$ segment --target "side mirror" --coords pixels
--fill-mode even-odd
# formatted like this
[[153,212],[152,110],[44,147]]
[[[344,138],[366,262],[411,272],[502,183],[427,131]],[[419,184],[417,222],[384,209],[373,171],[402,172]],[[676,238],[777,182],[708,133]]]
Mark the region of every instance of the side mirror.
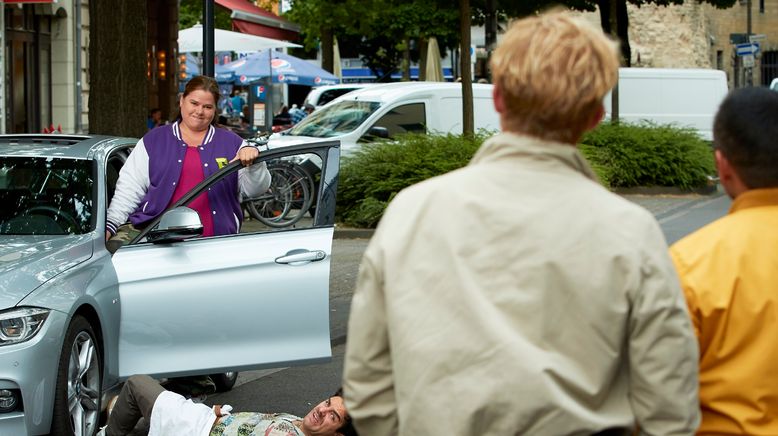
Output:
[[187,207],[181,206],[166,212],[162,217],[157,227],[149,231],[147,235],[147,241],[154,243],[168,243],[182,241],[193,237],[202,235],[203,227],[197,212]]
[[387,128],[379,126],[373,126],[368,130],[367,134],[375,137],[382,138],[389,138],[389,132]]

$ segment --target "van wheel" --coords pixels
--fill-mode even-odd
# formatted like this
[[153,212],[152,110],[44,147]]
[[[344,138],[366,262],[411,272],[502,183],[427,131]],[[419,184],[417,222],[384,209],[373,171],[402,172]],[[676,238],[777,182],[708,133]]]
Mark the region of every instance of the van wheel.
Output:
[[98,429],[102,383],[102,365],[99,346],[91,324],[83,317],[77,314],[68,327],[59,361],[51,433],[57,435],[93,436]]
[[229,372],[225,373],[219,374],[214,374],[210,375],[216,387],[216,392],[223,392],[230,391],[234,386],[236,382],[238,376],[238,372]]

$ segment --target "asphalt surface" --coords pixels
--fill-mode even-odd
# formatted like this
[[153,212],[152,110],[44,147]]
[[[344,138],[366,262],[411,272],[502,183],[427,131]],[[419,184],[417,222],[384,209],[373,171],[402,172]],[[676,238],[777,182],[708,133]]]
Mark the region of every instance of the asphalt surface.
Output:
[[[206,400],[207,404],[229,404],[239,411],[287,412],[302,416],[321,400],[332,394],[340,385],[345,347],[347,322],[351,297],[356,281],[359,262],[369,240],[370,231],[338,228],[333,246],[330,283],[330,315],[332,346],[332,359],[328,363],[298,367],[241,373],[235,387],[230,392],[213,395]],[[681,237],[726,214],[730,204],[728,197],[719,192],[707,195],[622,195],[627,199],[647,209],[658,219],[669,245]]]

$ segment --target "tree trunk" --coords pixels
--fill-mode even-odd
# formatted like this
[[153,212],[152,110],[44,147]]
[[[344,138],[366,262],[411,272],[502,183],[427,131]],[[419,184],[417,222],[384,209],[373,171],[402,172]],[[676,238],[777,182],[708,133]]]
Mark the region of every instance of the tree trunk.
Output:
[[[631,66],[631,50],[628,33],[629,23],[626,0],[615,0],[617,13],[616,20],[617,35],[619,39],[622,58],[622,65],[627,67]],[[611,4],[614,0],[598,0],[598,6],[600,13],[601,23],[603,31],[608,34],[614,34],[611,31]]]
[[330,73],[334,73],[334,35],[331,28],[322,27],[321,32],[321,38],[322,60],[322,68]]
[[88,109],[89,129],[91,133],[140,137],[146,132],[147,100],[147,62],[154,59],[147,59],[147,3],[143,1],[109,0],[93,0],[89,2],[90,15],[89,70],[89,98]]
[[410,68],[411,70],[410,47],[410,38],[406,36],[403,40],[402,66],[402,81],[411,81],[411,75]]
[[471,39],[470,34],[471,28],[470,9],[469,0],[460,0],[460,21],[461,43],[460,50],[461,54],[460,59],[460,68],[461,72],[463,119],[463,135],[470,136],[474,136],[474,120],[473,97],[471,70],[471,58],[470,51]]

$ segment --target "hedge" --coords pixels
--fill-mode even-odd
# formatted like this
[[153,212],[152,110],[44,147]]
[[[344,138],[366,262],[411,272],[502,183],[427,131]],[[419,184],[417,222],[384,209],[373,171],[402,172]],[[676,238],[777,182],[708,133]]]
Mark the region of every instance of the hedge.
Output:
[[[338,220],[348,226],[361,227],[374,227],[378,222],[387,204],[401,189],[423,180],[465,166],[479,147],[494,132],[480,132],[473,137],[453,135],[406,135],[393,141],[364,144],[358,152],[342,161],[338,195]],[[605,185],[611,188],[645,186],[672,186],[684,189],[690,189],[705,185],[709,175],[716,173],[710,146],[690,130],[671,126],[646,124],[638,125],[604,123],[584,136],[579,147]]]

